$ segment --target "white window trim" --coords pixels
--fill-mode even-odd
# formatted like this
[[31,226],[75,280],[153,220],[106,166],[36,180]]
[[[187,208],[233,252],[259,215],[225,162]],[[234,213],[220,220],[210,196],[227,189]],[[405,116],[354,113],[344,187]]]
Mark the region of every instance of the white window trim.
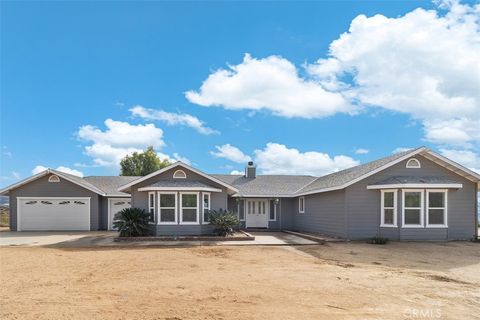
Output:
[[[417,169],[421,168],[421,164],[419,160],[415,158],[410,158],[407,160],[406,167],[407,168]],[[412,161],[415,162],[419,165],[417,166],[412,166],[408,164]]]
[[[185,225],[198,225],[199,223],[199,192],[180,192],[180,200],[179,205],[180,209],[179,213],[180,217],[180,224]],[[196,221],[194,222],[183,222],[183,205],[182,201],[183,195],[192,195],[190,194],[194,194],[197,196],[196,213]],[[194,207],[187,207],[185,208],[191,209]]]
[[[298,212],[301,213],[305,213],[305,197],[301,196],[303,197],[299,197],[298,206]],[[301,202],[303,202],[303,211],[302,209]]]
[[[158,216],[158,223],[156,224],[163,225],[174,225],[178,224],[178,217],[177,219],[178,213],[178,209],[177,193],[175,192],[158,192],[158,204],[159,208],[157,216]],[[167,195],[172,193],[175,197],[175,207],[161,207],[161,201],[160,197],[164,194]],[[161,209],[174,209],[174,213],[175,221],[171,222],[162,222],[161,219]]]
[[52,175],[48,178],[48,182],[55,183],[59,183],[60,181],[60,177],[57,175]]
[[[238,217],[240,221],[246,221],[246,202],[247,201],[240,199],[237,204]],[[243,219],[241,218],[240,211],[240,204],[243,200]]]
[[[185,171],[181,170],[176,170],[173,174],[173,178],[176,179],[186,179],[187,177]],[[184,176],[177,176],[177,173],[182,175]]]
[[[150,222],[153,223],[155,222],[156,213],[155,208],[156,201],[155,192],[149,192],[148,195],[148,211],[150,215],[150,210],[153,209],[153,212],[154,220]],[[153,197],[153,206],[151,206],[151,202],[150,199],[152,195]]]
[[[426,226],[429,228],[448,228],[448,189],[427,189],[426,192]],[[436,193],[443,192],[444,194],[444,207],[442,208],[437,208],[435,207],[430,209],[443,209],[444,211],[444,224],[430,224],[429,221],[429,193],[433,192],[431,193],[436,192]]]
[[[204,220],[205,218],[205,209],[211,210],[211,194],[206,192],[203,192],[202,195],[202,223],[205,224],[210,224],[210,222]],[[208,204],[209,204],[208,208],[206,207],[204,207],[204,197],[207,196],[208,196]]]
[[[424,228],[424,189],[403,189],[402,192],[402,228]],[[410,209],[419,209],[418,207],[405,207],[405,193],[407,193],[408,192],[419,192],[421,195],[420,204],[420,224],[415,225],[411,224],[405,224],[405,210]]]
[[268,217],[268,221],[276,221],[277,216],[276,211],[277,203],[276,205],[275,199],[271,199],[273,200],[269,200],[273,202],[273,207],[274,219],[270,219],[270,203],[268,203],[269,210],[268,215],[269,215]]
[[[389,227],[394,228],[398,227],[397,222],[397,204],[398,190],[396,189],[392,190],[391,189],[387,190],[381,190],[381,222],[380,227]],[[384,221],[385,215],[385,211],[386,207],[384,205],[384,194],[386,193],[390,193],[392,192],[394,193],[393,198],[394,196],[393,203],[393,224],[385,224]],[[391,207],[387,207],[387,209],[392,209]]]

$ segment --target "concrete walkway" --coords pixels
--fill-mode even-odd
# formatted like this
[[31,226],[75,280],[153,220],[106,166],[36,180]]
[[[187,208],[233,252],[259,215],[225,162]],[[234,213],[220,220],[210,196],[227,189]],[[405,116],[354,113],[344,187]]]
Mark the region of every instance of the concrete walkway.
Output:
[[71,248],[80,247],[144,247],[153,246],[157,247],[168,246],[238,246],[261,245],[309,245],[318,244],[318,242],[283,232],[250,232],[256,239],[252,241],[149,241],[127,242],[114,242],[113,240],[118,234],[115,232],[108,232],[103,231],[99,232],[0,232],[0,246],[43,246]]

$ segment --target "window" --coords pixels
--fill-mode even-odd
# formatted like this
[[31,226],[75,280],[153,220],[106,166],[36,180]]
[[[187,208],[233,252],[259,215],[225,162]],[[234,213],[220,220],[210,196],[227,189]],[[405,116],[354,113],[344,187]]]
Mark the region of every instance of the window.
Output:
[[403,227],[423,227],[423,205],[424,201],[423,196],[424,195],[423,190],[403,190]]
[[397,227],[397,190],[382,190],[381,193],[381,227]]
[[60,182],[60,178],[56,175],[51,175],[48,180],[48,182],[56,183]]
[[198,193],[180,193],[180,224],[198,224],[199,219],[198,218]]
[[275,221],[276,219],[276,200],[270,200],[269,205],[269,220],[271,221]]
[[85,202],[81,201],[74,201],[74,204],[81,205],[85,205]]
[[447,227],[447,190],[427,190],[427,218],[427,227]]
[[415,158],[412,158],[407,161],[406,168],[421,168],[420,162]]
[[305,211],[305,199],[304,197],[300,197],[299,200],[299,213],[304,213]]
[[159,224],[177,224],[177,212],[176,208],[177,198],[177,193],[159,193]]
[[148,204],[149,220],[153,222],[154,220],[155,222],[155,193],[153,192],[149,192],[148,195]]
[[31,204],[35,204],[38,202],[36,201],[28,201],[24,204],[30,205]]
[[48,201],[41,201],[42,204],[49,205],[54,204],[52,202]]
[[243,200],[239,200],[237,206],[238,204],[238,210],[239,220],[241,221],[245,221],[245,201]]
[[182,170],[176,170],[173,175],[173,178],[178,178],[185,179],[186,177],[186,173]]
[[203,193],[203,223],[209,223],[208,218],[209,213],[211,208],[210,207],[210,193]]
[[63,205],[70,204],[70,201],[63,201],[59,202],[59,205]]

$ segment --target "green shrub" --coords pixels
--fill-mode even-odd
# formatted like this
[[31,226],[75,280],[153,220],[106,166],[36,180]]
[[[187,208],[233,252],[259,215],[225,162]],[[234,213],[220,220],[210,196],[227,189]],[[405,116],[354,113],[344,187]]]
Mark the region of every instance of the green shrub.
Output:
[[117,213],[114,217],[113,225],[119,232],[121,237],[135,237],[147,235],[149,232],[149,220],[150,216],[145,210],[137,208],[126,208]]
[[378,237],[374,237],[369,239],[368,243],[372,244],[383,245],[387,243],[388,242],[388,238]]
[[230,235],[234,233],[234,228],[238,226],[240,222],[236,214],[225,210],[220,209],[219,211],[211,210],[208,217],[211,224],[215,226],[214,234],[221,236],[225,236]]

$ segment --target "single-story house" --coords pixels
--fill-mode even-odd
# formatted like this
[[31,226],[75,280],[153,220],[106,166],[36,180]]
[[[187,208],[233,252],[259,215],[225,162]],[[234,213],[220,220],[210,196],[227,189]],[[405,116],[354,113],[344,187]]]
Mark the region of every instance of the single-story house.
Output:
[[55,230],[111,230],[114,214],[124,208],[135,207],[144,209],[151,214],[151,228],[155,235],[194,235],[211,233],[213,228],[207,220],[209,210],[227,209],[237,214],[241,222],[241,228],[280,230],[285,229],[335,236],[350,239],[362,239],[377,236],[398,240],[445,240],[470,239],[477,236],[477,193],[480,188],[480,175],[425,147],[420,147],[327,175],[319,177],[304,175],[257,175],[253,161],[247,164],[244,175],[208,174],[181,162],[177,162],[144,177],[114,176],[92,176],[83,178],[50,169],[0,190],[0,194],[10,196],[10,229],[20,231]]

